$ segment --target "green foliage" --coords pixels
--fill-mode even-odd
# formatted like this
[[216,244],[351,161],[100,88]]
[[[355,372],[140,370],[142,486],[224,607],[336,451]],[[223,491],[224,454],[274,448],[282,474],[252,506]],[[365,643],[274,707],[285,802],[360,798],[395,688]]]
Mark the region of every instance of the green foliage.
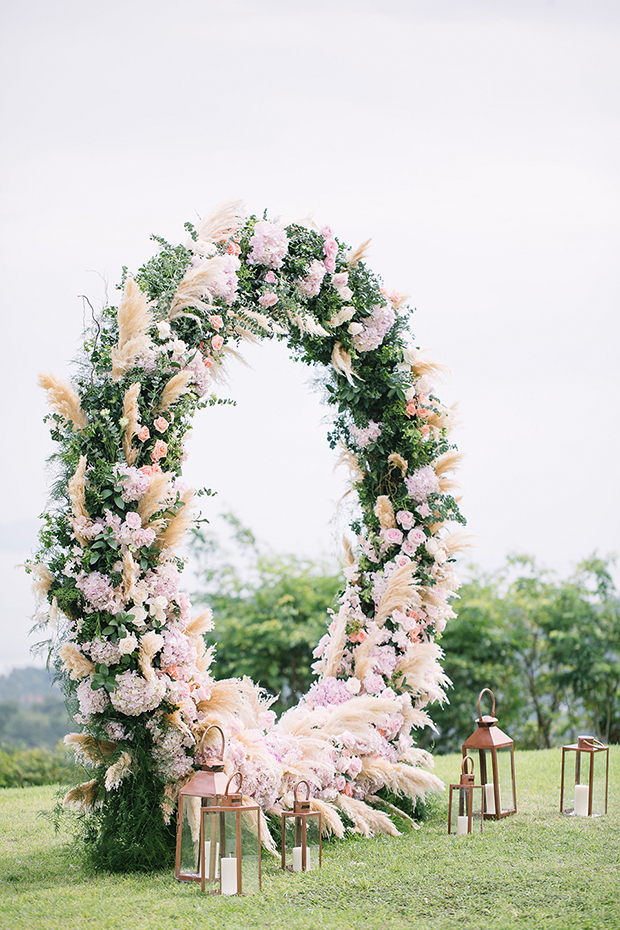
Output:
[[332,606],[341,582],[341,577],[324,564],[289,556],[261,554],[251,533],[229,516],[235,529],[236,540],[249,563],[244,571],[231,563],[214,565],[218,550],[213,536],[197,531],[193,548],[202,565],[201,577],[204,587],[197,598],[210,605],[214,612],[215,630],[206,637],[210,645],[217,645],[214,673],[216,678],[248,676],[272,694],[280,696],[273,708],[281,710],[293,705],[308,689],[314,677],[311,668],[313,649],[325,631],[328,619],[327,610]]
[[[595,558],[584,561],[570,578],[561,580],[538,568],[532,558],[513,557],[502,571],[492,577],[476,576],[461,588],[457,618],[449,623],[440,642],[446,654],[444,668],[453,683],[449,705],[433,710],[432,716],[441,733],[433,739],[439,752],[455,751],[474,728],[478,693],[485,687],[491,687],[495,694],[500,725],[521,747],[547,748],[588,729],[606,742],[620,742],[620,603],[610,575],[608,562]],[[426,733],[428,743],[434,734]]]
[[47,785],[61,783],[66,783],[76,778],[77,768],[60,742],[53,751],[44,747],[24,749],[19,749],[4,747],[0,749],[0,788],[22,787]]

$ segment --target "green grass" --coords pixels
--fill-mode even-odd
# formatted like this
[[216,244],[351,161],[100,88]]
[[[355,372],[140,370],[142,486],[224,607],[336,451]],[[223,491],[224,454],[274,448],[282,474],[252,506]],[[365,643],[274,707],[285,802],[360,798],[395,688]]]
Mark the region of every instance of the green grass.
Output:
[[[240,899],[204,897],[195,884],[178,884],[170,872],[127,876],[86,874],[68,846],[68,834],[55,835],[50,824],[37,813],[52,807],[55,788],[40,787],[0,790],[0,927],[4,930],[55,930],[62,925],[63,930],[191,930],[268,928],[272,930],[373,928],[400,930],[541,928],[597,930],[620,927],[620,747],[612,747],[610,765],[610,811],[606,819],[568,818],[558,813],[560,750],[517,753],[518,814],[499,822],[486,823],[483,837],[447,836],[447,792],[433,800],[430,818],[420,830],[405,833],[402,837],[352,838],[325,844],[323,870],[303,875],[283,875],[270,857],[266,857],[262,895]],[[446,782],[457,781],[460,763],[454,755],[436,759],[436,771]]]

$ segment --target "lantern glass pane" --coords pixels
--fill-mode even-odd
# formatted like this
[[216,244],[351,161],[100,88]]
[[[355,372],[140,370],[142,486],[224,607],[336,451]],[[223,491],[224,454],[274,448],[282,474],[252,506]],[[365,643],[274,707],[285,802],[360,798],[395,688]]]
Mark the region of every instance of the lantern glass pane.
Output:
[[286,868],[292,871],[304,871],[302,849],[305,829],[306,852],[305,871],[308,871],[319,868],[321,851],[319,826],[321,821],[318,811],[301,815],[289,814],[284,819]]
[[219,891],[220,873],[221,842],[222,814],[214,812],[204,817],[204,845],[205,867],[205,890],[213,892]]
[[260,869],[258,835],[257,829],[258,817],[258,811],[250,811],[246,813],[240,813],[241,829],[242,875],[242,889],[244,894],[257,894],[260,889]]
[[180,868],[180,874],[198,878],[200,869],[199,854],[200,816],[201,799],[197,797],[184,796],[182,807]]
[[470,789],[459,785],[451,785],[450,833],[455,834],[468,833],[468,819],[471,811],[471,832],[481,832],[483,813],[483,792],[481,786],[474,786]]
[[500,789],[500,804],[502,813],[514,810],[513,778],[512,773],[512,754],[511,747],[502,747],[497,749],[497,761]]

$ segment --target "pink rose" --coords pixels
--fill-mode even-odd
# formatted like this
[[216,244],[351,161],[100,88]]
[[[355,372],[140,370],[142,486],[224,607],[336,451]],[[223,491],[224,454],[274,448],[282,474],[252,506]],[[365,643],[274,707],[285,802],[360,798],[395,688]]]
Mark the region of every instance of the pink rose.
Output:
[[381,530],[379,535],[390,545],[400,545],[403,539],[403,535],[402,531],[396,528],[385,528]]
[[264,279],[266,283],[274,284],[277,283],[277,278],[273,270],[269,270],[266,274]]
[[141,529],[142,525],[140,515],[134,511],[126,514],[125,523],[132,529]]
[[408,530],[412,529],[415,524],[415,517],[411,512],[407,511],[399,511],[396,515],[397,520],[403,528],[403,529]]
[[216,315],[209,316],[209,321],[214,328],[218,331],[223,325],[223,321],[220,315]]
[[279,298],[274,292],[269,292],[259,297],[258,302],[262,308],[266,308],[270,307],[274,305],[278,302]]
[[411,559],[405,554],[399,554],[395,559],[396,564],[399,568],[411,563]]
[[413,557],[417,550],[417,545],[413,542],[408,539],[407,538],[404,542],[401,550],[404,555]]
[[407,417],[415,416],[418,411],[417,401],[411,399],[406,406],[406,413]]
[[334,238],[330,238],[325,240],[323,247],[323,251],[326,256],[330,258],[334,258],[338,252],[338,245]]
[[150,432],[147,426],[142,426],[137,432],[137,436],[140,441],[143,442],[147,441],[150,437]]
[[153,426],[160,432],[164,432],[168,428],[169,424],[167,420],[162,416],[161,416],[154,420]]
[[425,543],[427,538],[424,530],[420,527],[415,527],[408,533],[408,537],[409,541],[418,545]]
[[217,335],[212,337],[211,342],[212,347],[215,351],[219,351],[222,347],[224,343],[223,336]]
[[336,263],[334,258],[329,256],[324,259],[323,264],[327,273],[334,273],[336,267]]
[[151,460],[156,463],[161,459],[165,457],[167,453],[168,447],[166,442],[160,439],[158,439],[155,443],[153,450],[151,454]]
[[321,229],[321,234],[324,239],[329,239],[333,238],[334,232],[333,234],[333,230],[330,226],[326,225]]

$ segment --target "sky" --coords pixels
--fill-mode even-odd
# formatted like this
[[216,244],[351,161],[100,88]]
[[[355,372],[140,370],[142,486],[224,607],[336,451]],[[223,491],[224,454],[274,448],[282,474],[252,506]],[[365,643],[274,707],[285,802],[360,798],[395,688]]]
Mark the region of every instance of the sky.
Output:
[[[494,572],[510,553],[532,553],[542,565],[566,576],[582,558],[618,552],[620,404],[618,287],[620,224],[620,5],[614,0],[265,0],[88,0],[25,0],[2,11],[0,270],[4,352],[0,370],[4,435],[0,524],[1,672],[30,663],[28,629],[34,607],[24,571],[15,568],[35,546],[38,515],[46,505],[52,444],[44,424],[45,400],[35,381],[40,370],[68,377],[89,315],[83,294],[96,310],[115,299],[123,264],[135,272],[154,250],[151,233],[184,242],[184,221],[195,221],[232,196],[243,199],[249,211],[291,221],[311,215],[352,247],[371,237],[368,265],[393,289],[410,294],[413,338],[452,371],[437,391],[444,402],[459,404],[459,425],[453,437],[464,454],[462,507],[475,543],[466,560]],[[243,350],[249,367],[233,364],[223,393],[238,404],[198,415],[185,474],[187,482],[219,491],[202,509],[216,525],[218,512],[233,511],[271,550],[336,559],[344,519],[332,516],[346,485],[325,440],[327,414],[308,368],[290,362],[284,345],[265,344]]]

